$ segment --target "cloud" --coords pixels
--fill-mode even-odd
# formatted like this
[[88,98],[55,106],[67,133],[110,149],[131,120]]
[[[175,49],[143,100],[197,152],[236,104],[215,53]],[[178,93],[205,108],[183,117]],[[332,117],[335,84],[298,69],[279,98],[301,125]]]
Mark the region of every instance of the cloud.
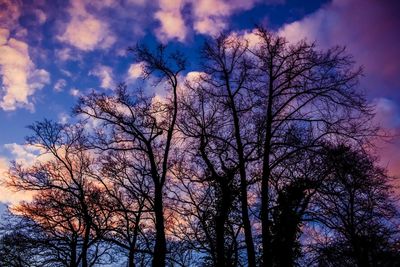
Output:
[[159,4],[160,6],[160,10],[156,12],[154,16],[160,23],[160,27],[156,31],[156,35],[161,42],[166,42],[172,39],[176,39],[182,42],[184,41],[187,33],[187,29],[183,18],[181,12],[182,7],[183,9],[184,1],[182,0],[160,0]]
[[39,9],[34,9],[33,11],[38,20],[39,24],[44,24],[47,20],[47,16],[45,12],[43,10]]
[[60,69],[61,73],[66,76],[68,77],[72,77],[73,75],[71,72],[65,69]]
[[78,97],[80,94],[80,93],[79,89],[75,88],[72,88],[70,91],[70,95],[74,97]]
[[[227,25],[226,19],[232,12],[236,7],[234,3],[228,3],[224,1],[218,0],[217,1],[211,0],[202,0],[198,1],[195,1],[192,3],[193,7],[194,19],[194,28],[198,33],[212,35],[216,35],[222,31]],[[253,1],[242,1],[245,2],[250,3]]]
[[[229,24],[229,17],[236,12],[251,9],[260,1],[256,0],[240,1],[242,0],[233,0],[229,1],[225,0],[175,0],[171,1],[165,0],[159,0],[159,10],[155,13],[154,18],[160,22],[160,27],[156,29],[156,37],[163,42],[175,39],[181,42],[184,42],[189,32],[187,25],[193,24],[193,28],[196,33],[214,36],[226,29]],[[183,10],[187,11],[192,16],[189,18],[182,15]],[[267,1],[267,3],[272,4],[280,3],[282,1]]]
[[57,81],[54,86],[54,91],[59,92],[63,91],[63,89],[67,84],[66,80],[64,79],[61,79],[57,80]]
[[[320,47],[325,49],[337,45],[345,45],[349,53],[354,56],[355,63],[364,66],[364,76],[361,81],[361,87],[366,89],[366,93],[376,106],[376,122],[390,133],[400,134],[400,113],[397,107],[400,100],[400,66],[399,62],[400,56],[400,50],[397,46],[400,42],[398,13],[400,6],[399,1],[395,0],[378,1],[374,0],[333,0],[314,13],[298,21],[285,25],[279,30],[279,34],[286,37],[291,43],[306,38],[311,41],[315,40]],[[379,154],[383,165],[388,167],[390,174],[400,175],[400,141],[394,140],[389,144],[380,144]]]
[[59,123],[64,124],[68,123],[68,122],[70,118],[70,117],[67,113],[63,112],[58,115]]
[[29,99],[37,90],[41,89],[50,82],[50,76],[48,72],[42,69],[36,69],[34,64],[29,56],[28,45],[27,43],[9,37],[10,33],[7,29],[0,29],[0,72],[2,80],[0,108],[7,111],[13,110],[21,106],[28,108],[33,109],[33,104]]
[[8,29],[2,28],[0,28],[0,45],[6,45],[7,41],[8,41],[9,35],[10,34]]
[[400,56],[400,49],[397,48],[400,41],[400,37],[397,33],[400,26],[400,21],[398,18],[398,11],[400,7],[400,3],[396,0],[388,0],[381,3],[374,0],[333,0],[333,1],[314,13],[298,21],[286,25],[280,29],[279,34],[284,36],[289,40],[293,42],[306,38],[312,41],[317,39],[317,43],[324,48],[330,47],[334,45],[345,45],[349,53],[353,55],[357,63],[364,66],[365,73],[364,86],[376,97],[384,90],[388,92],[395,88],[400,88],[400,64],[397,63]]
[[36,69],[31,72],[29,82],[30,87],[34,89],[35,90],[43,88],[45,84],[49,84],[50,82],[50,73],[43,69]]
[[20,6],[19,5],[19,1],[11,0],[0,0],[0,27],[3,27],[8,29],[12,29],[16,27],[17,25],[17,21],[21,14]]
[[111,67],[102,65],[99,65],[89,72],[89,75],[95,76],[99,78],[101,83],[101,87],[105,89],[109,89],[113,87],[114,86],[113,75]]
[[[20,164],[24,167],[28,167],[32,166],[36,162],[45,162],[51,159],[51,154],[44,154],[42,149],[31,145],[22,145],[14,143],[9,144],[5,144],[4,147],[6,149],[11,153],[13,159],[16,163]],[[25,191],[15,192],[9,188],[5,187],[4,183],[7,178],[7,174],[10,160],[4,157],[0,157],[0,202],[15,204],[20,201],[24,200],[28,201],[32,199],[33,192]]]
[[391,175],[400,177],[400,158],[399,154],[400,148],[400,141],[399,137],[400,133],[400,111],[398,105],[393,101],[387,98],[382,97],[373,100],[373,104],[375,105],[375,117],[374,119],[377,125],[378,125],[384,129],[386,133],[394,137],[388,140],[377,140],[375,145],[377,146],[377,152],[380,157],[380,162],[382,166],[387,167],[390,176]]
[[[226,1],[226,0],[193,0],[191,1],[193,13],[194,27],[197,33],[214,36],[219,34],[222,31],[228,27],[229,23],[229,17],[235,13],[239,11],[249,10],[255,6],[260,1],[254,0],[243,1],[239,0]],[[269,4],[274,4],[279,2],[273,1],[265,1]]]
[[143,74],[143,68],[145,67],[144,62],[141,62],[137,63],[131,64],[128,70],[127,75],[127,79],[131,81],[132,81],[142,76]]
[[106,21],[98,18],[88,12],[84,1],[76,0],[72,0],[68,12],[71,17],[70,21],[65,26],[65,30],[56,38],[60,41],[68,44],[78,49],[85,51],[91,51],[98,48],[105,49],[111,47],[116,40]]
[[395,129],[400,128],[400,111],[398,107],[395,102],[387,98],[381,97],[383,98],[377,98],[372,101],[375,107],[375,119],[377,123],[378,124],[382,127],[386,129]]
[[6,179],[9,166],[9,161],[8,159],[4,157],[0,157],[0,202],[15,204],[21,201],[26,200],[30,200],[32,196],[29,193],[25,192],[15,192],[9,188],[7,188],[4,184],[4,183]]
[[17,163],[22,165],[25,166],[31,166],[37,159],[41,154],[41,149],[32,145],[22,145],[15,143],[11,143],[9,144],[5,144],[4,147],[5,148],[9,151],[10,151],[13,156],[13,157]]
[[62,61],[62,62],[67,61],[80,61],[81,59],[81,55],[72,49],[68,47],[63,47],[65,48],[55,50],[55,54],[56,58]]

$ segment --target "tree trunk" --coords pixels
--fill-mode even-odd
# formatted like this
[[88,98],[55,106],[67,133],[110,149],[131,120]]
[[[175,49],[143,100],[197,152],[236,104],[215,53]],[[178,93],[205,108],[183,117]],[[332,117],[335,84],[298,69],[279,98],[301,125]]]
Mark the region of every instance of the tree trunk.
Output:
[[82,248],[82,267],[88,267],[88,260],[87,256],[88,252],[89,239],[90,237],[91,223],[89,222],[86,226],[84,236],[84,240]]
[[76,244],[75,242],[71,242],[70,247],[71,251],[70,266],[71,267],[75,267],[77,266],[76,262],[77,258],[76,248]]
[[131,247],[129,253],[128,263],[128,267],[135,267],[134,256],[135,256],[134,251],[134,247]]
[[272,133],[272,123],[273,115],[272,117],[273,85],[273,81],[270,77],[268,92],[267,109],[266,114],[266,128],[264,144],[263,153],[262,179],[261,190],[261,212],[262,234],[262,247],[263,251],[262,260],[262,266],[267,267],[272,267],[271,242],[271,237],[270,228],[271,228],[269,216],[269,183],[271,172],[270,161]]
[[228,216],[231,203],[231,193],[226,182],[221,182],[220,187],[221,185],[221,198],[219,201],[217,214],[215,220],[216,226],[215,224],[216,238],[216,249],[217,259],[216,266],[220,266],[222,267],[227,266],[227,260],[225,250],[225,226]]
[[216,232],[216,266],[226,267],[225,258],[225,233],[224,235],[225,227],[225,222],[224,215],[220,214],[216,216],[216,224],[215,228]]
[[166,263],[166,241],[164,225],[163,206],[162,191],[161,186],[155,186],[154,209],[155,215],[156,239],[155,243],[154,254],[152,264],[153,267],[164,267]]
[[[254,267],[256,266],[255,259],[255,252],[252,234],[251,226],[248,211],[247,190],[247,184],[246,175],[241,169],[241,181],[240,185],[241,193],[241,207],[243,224],[245,235],[245,239],[247,251],[248,262],[248,266],[250,267]],[[244,166],[241,168],[245,168]]]
[[245,162],[244,153],[241,134],[240,131],[240,124],[233,96],[230,89],[228,79],[226,79],[230,99],[235,131],[235,136],[239,161],[240,183],[240,193],[241,209],[243,225],[244,230],[245,234],[245,240],[247,252],[248,267],[256,267],[255,256],[255,252],[253,239],[251,226],[248,211],[248,206],[247,183],[246,166]]

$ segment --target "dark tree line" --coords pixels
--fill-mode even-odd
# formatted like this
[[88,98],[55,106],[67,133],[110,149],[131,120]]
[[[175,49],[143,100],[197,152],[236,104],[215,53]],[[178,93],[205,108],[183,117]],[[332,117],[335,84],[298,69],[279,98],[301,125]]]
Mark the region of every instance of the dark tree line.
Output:
[[163,95],[151,95],[141,88],[135,90],[122,83],[110,93],[93,92],[81,97],[73,112],[81,121],[71,125],[48,121],[36,122],[29,127],[33,134],[26,141],[50,156],[48,160],[25,166],[14,163],[9,172],[7,185],[17,190],[34,192],[33,200],[10,207],[9,223],[3,225],[0,243],[0,266],[99,266],[113,263],[117,266],[353,266],[396,266],[400,265],[399,219],[389,178],[371,153],[371,138],[377,136],[379,130],[372,124],[373,110],[356,87],[361,71],[355,68],[351,57],[339,46],[323,52],[305,40],[294,45],[260,27],[249,40],[235,35],[224,35],[206,41],[200,53],[200,69],[187,75],[187,62],[183,55],[160,46],[153,50],[141,45],[129,49],[137,61],[144,63],[143,79],[156,78],[158,86],[164,89]]

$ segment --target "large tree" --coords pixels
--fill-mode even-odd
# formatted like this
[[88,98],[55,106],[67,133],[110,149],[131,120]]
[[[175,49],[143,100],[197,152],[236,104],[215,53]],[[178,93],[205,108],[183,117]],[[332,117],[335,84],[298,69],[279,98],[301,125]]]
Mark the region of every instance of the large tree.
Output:
[[[256,59],[258,72],[258,85],[259,107],[254,111],[259,122],[260,150],[262,160],[261,183],[261,208],[260,212],[262,227],[263,266],[272,266],[271,228],[272,226],[271,215],[274,193],[271,188],[272,178],[275,169],[287,158],[301,150],[310,149],[321,146],[323,140],[336,140],[343,138],[354,141],[373,134],[374,130],[369,123],[372,115],[371,108],[357,88],[357,82],[360,75],[360,70],[353,67],[353,61],[343,48],[337,47],[324,51],[318,50],[314,44],[304,41],[294,44],[289,43],[284,38],[259,27],[254,34],[256,44],[249,49]],[[287,143],[287,134],[292,129],[305,130],[311,133],[307,143]]]
[[170,152],[173,145],[173,138],[175,131],[178,112],[178,92],[179,74],[185,69],[185,60],[182,55],[177,52],[173,53],[167,53],[164,46],[160,45],[154,53],[146,47],[138,45],[134,48],[130,49],[138,62],[142,62],[145,77],[152,75],[159,79],[159,85],[164,86],[167,96],[162,100],[145,93],[141,90],[129,90],[123,85],[119,86],[112,94],[92,93],[81,98],[75,109],[75,113],[84,115],[90,119],[98,121],[101,126],[97,132],[96,141],[92,144],[97,148],[105,151],[109,150],[122,151],[131,150],[137,155],[131,164],[152,181],[152,207],[154,214],[156,238],[154,248],[153,266],[165,266],[167,247],[165,230],[164,205],[164,187],[171,167],[170,158]]

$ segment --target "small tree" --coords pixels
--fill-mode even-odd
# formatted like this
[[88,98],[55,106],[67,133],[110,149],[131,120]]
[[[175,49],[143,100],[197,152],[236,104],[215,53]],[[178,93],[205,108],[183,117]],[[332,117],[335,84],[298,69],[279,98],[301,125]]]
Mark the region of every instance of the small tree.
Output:
[[52,252],[46,257],[56,263],[66,266],[79,266],[86,267],[102,260],[101,258],[107,251],[107,247],[99,242],[101,237],[101,230],[107,222],[107,214],[102,213],[102,193],[90,177],[94,160],[87,152],[84,146],[84,139],[83,128],[76,126],[62,125],[45,120],[34,124],[29,127],[35,134],[27,138],[28,144],[38,147],[42,152],[50,155],[50,159],[44,162],[36,162],[31,166],[26,167],[15,163],[10,170],[8,185],[18,190],[24,190],[36,192],[31,202],[23,202],[13,208],[13,212],[28,221],[34,222],[32,231],[38,228],[38,232],[43,233],[47,244],[47,248]]

